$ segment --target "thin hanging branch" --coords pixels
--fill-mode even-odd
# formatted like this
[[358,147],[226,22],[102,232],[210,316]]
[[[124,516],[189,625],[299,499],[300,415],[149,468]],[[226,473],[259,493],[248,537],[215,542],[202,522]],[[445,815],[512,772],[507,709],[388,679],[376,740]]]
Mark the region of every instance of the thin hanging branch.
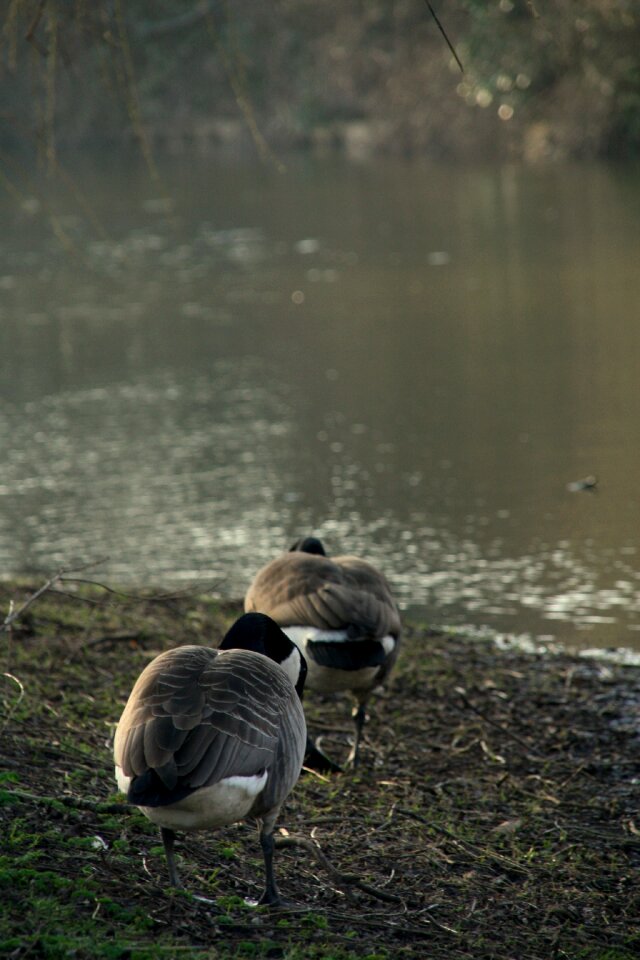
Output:
[[427,6],[438,28],[445,40],[462,73],[464,73],[464,67],[455,49],[437,15],[432,5],[429,0],[425,0]]
[[152,181],[163,191],[163,186],[161,178],[156,165],[148,135],[142,119],[142,114],[138,94],[133,55],[129,41],[125,19],[122,6],[122,0],[115,0],[115,16],[118,44],[124,72],[126,97],[127,97],[129,113],[135,134],[138,139],[139,145]]
[[285,166],[276,156],[259,128],[249,96],[245,92],[241,76],[234,67],[218,35],[212,11],[208,10],[206,15],[207,29],[216,50],[219,56],[238,107],[244,119],[261,160],[269,160],[280,174],[286,170]]
[[35,35],[41,20],[47,0],[39,0],[37,9],[25,36],[25,40],[30,43],[43,57],[47,57],[47,50],[38,39]]

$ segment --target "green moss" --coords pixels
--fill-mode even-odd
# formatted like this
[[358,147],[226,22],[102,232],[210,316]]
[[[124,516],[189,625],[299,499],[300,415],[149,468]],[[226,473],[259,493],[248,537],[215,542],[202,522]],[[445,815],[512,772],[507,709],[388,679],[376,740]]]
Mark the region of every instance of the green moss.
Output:
[[236,848],[232,845],[226,844],[228,845],[218,845],[218,852],[219,856],[227,860],[232,860],[236,857],[237,853]]

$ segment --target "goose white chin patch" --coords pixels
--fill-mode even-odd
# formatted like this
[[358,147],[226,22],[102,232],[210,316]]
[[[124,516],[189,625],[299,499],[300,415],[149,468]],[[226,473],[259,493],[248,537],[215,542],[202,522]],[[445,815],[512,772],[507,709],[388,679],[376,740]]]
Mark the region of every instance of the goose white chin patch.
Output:
[[[340,643],[350,640],[347,630],[323,630],[310,626],[295,625],[282,628],[291,641],[304,652],[309,642],[331,642]],[[391,635],[387,635],[379,640],[383,647],[385,654],[389,655],[396,645],[396,639]]]
[[348,634],[346,630],[322,630],[313,626],[303,625],[295,625],[281,628],[283,631],[296,646],[304,653],[308,643],[320,641],[327,642],[345,642],[348,638]]
[[300,674],[301,664],[301,655],[297,643],[291,637],[294,647],[288,657],[281,661],[279,665],[287,674],[291,680],[294,686],[297,684]]

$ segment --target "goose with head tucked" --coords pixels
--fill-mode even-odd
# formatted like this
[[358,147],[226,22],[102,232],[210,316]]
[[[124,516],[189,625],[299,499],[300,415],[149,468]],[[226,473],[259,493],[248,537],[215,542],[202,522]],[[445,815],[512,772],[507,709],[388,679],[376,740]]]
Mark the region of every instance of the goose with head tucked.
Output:
[[274,905],[282,903],[273,872],[274,826],[283,803],[299,777],[305,749],[306,727],[300,699],[306,674],[306,663],[299,650],[269,617],[256,613],[243,616],[228,631],[219,649],[187,644],[159,654],[143,671],[132,690],[117,727],[114,744],[116,780],[129,801],[160,827],[172,886],[180,885],[174,854],[175,831],[203,830],[224,826],[249,817],[258,820],[267,881],[260,903]]
[[[355,696],[356,704],[353,713],[355,732],[353,746],[346,763],[358,765],[361,739],[366,716],[366,707],[373,690],[386,680],[397,658],[401,635],[399,612],[385,576],[368,562],[353,556],[328,557],[321,541],[315,537],[305,537],[295,542],[289,551],[275,558],[257,573],[245,596],[245,610],[262,612],[274,619],[301,651],[308,664],[307,687],[323,694],[347,690]],[[308,738],[305,764],[320,770],[340,770],[339,766],[328,758]]]

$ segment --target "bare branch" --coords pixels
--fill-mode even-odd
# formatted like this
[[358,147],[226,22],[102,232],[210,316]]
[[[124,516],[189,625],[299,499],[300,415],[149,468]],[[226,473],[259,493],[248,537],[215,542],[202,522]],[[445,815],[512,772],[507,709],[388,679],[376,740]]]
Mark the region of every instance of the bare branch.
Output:
[[275,841],[276,847],[300,847],[311,853],[334,881],[341,886],[356,887],[376,898],[391,903],[403,903],[403,899],[395,894],[391,894],[361,880],[354,874],[346,874],[337,869],[328,859],[320,847],[316,842],[297,836],[276,836]]
[[59,570],[56,574],[51,577],[16,610],[10,610],[0,627],[0,633],[7,630],[16,620],[20,618],[29,607],[53,586],[61,578],[63,571]]
[[[86,578],[62,576],[59,582],[85,584],[98,587],[115,596],[139,602],[151,602],[172,600],[196,595],[204,590],[212,593],[224,582],[223,578],[212,581],[192,584],[180,590],[171,591],[155,594],[132,594],[119,590],[101,582]],[[71,596],[73,594],[65,594]]]
[[396,807],[394,811],[401,815],[415,820],[427,826],[448,839],[458,848],[485,859],[490,859],[503,868],[517,873],[526,875],[529,871],[515,860],[496,852],[488,847],[484,847],[465,839],[458,839],[453,832],[431,821],[412,810]]
[[541,756],[537,749],[513,732],[484,713],[470,701],[463,687],[457,686],[454,690],[460,697],[465,706],[486,722],[525,749],[531,758],[541,759]]
[[80,572],[98,565],[105,561],[102,559],[97,561],[93,561],[80,567],[61,568],[53,575],[16,610],[11,609],[0,626],[0,633],[5,631],[17,620],[21,617],[30,606],[57,583],[61,581],[66,573]]

